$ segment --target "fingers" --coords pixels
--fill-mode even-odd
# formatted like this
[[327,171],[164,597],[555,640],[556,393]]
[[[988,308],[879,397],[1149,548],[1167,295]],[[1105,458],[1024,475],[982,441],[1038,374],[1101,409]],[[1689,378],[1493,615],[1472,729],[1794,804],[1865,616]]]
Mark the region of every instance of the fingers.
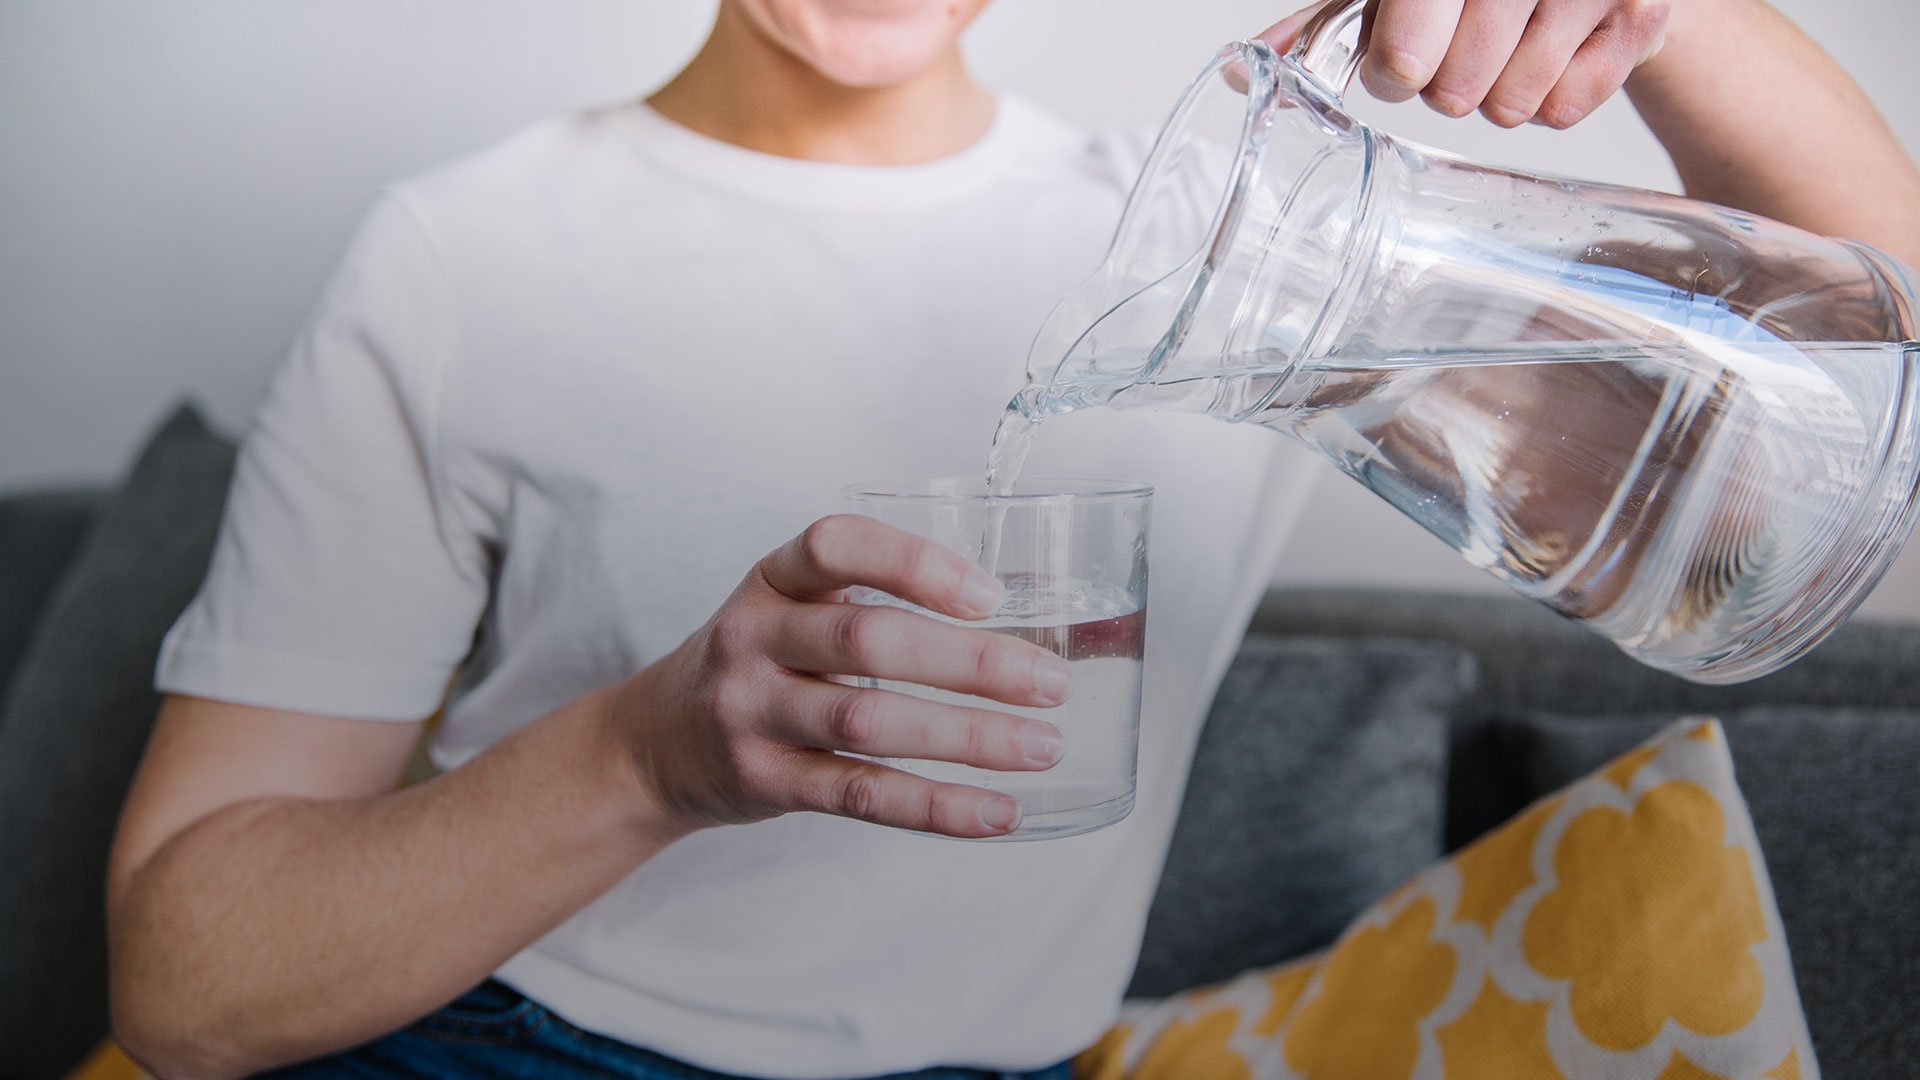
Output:
[[1601,12],[1580,10],[1562,5],[1537,11],[1507,64],[1486,96],[1480,112],[1496,125],[1510,128],[1535,118],[1548,95],[1564,75],[1575,54],[1594,31]]
[[1445,58],[1462,15],[1464,0],[1423,0],[1409,3],[1404,0],[1385,0],[1376,6],[1367,29],[1369,45],[1360,70],[1363,85],[1376,97],[1384,101],[1395,102],[1409,100],[1427,86]]
[[1645,18],[1646,7],[1641,6],[1638,14],[1621,14],[1601,23],[1580,45],[1560,77],[1534,113],[1542,124],[1562,130],[1586,118],[1623,84],[1636,66],[1659,49],[1664,29],[1664,11],[1657,26],[1633,25],[1634,18]]
[[853,585],[877,589],[929,609],[958,618],[982,618],[997,610],[1002,593],[1000,584],[983,570],[943,546],[862,516],[839,515],[818,520],[800,535],[763,559],[759,571],[771,587],[794,600],[826,599]]
[[1454,118],[1466,116],[1480,106],[1521,40],[1537,0],[1482,0],[1464,7],[1456,32],[1433,76],[1420,93],[1426,102],[1437,111]]
[[816,674],[859,675],[914,683],[1017,705],[1045,707],[1061,704],[1069,694],[1070,672],[1065,661],[1046,649],[1010,636],[943,624],[906,610],[853,604],[795,605],[774,629],[766,650],[769,658],[789,669]]
[[998,836],[1013,830],[1021,820],[1019,804],[1007,795],[961,785],[939,783],[878,764],[840,756],[823,754],[806,756],[796,761],[792,787],[797,809],[818,811],[889,826],[966,838]]
[[786,744],[884,757],[953,762],[998,771],[1040,771],[1054,766],[1064,752],[1064,738],[1051,723],[982,710],[942,704],[909,695],[880,690],[846,687],[809,679],[794,679],[784,688],[766,723],[766,735]]
[[[1661,47],[1672,0],[1377,0],[1366,30],[1369,47],[1359,72],[1366,87],[1380,99],[1398,103],[1419,93],[1435,110],[1457,118],[1478,109],[1491,121],[1507,128],[1532,120],[1561,129],[1583,119],[1619,89],[1633,69]],[[1268,32],[1299,32],[1291,19]]]

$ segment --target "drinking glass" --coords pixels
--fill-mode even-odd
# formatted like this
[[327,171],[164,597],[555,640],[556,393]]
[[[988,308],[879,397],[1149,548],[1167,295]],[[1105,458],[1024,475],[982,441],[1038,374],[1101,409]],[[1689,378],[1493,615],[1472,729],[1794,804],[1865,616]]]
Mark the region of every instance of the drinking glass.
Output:
[[1122,820],[1133,806],[1145,636],[1151,487],[1110,481],[1023,478],[1017,494],[988,495],[983,478],[855,484],[843,489],[844,508],[936,542],[992,570],[1007,589],[1000,609],[985,620],[957,621],[869,588],[854,589],[851,602],[900,606],[943,621],[1012,636],[1047,648],[1069,663],[1073,689],[1067,702],[1052,708],[1019,707],[913,684],[862,678],[858,685],[1051,722],[1064,734],[1064,755],[1051,769],[1038,772],[1003,772],[944,762],[883,758],[885,764],[935,780],[1003,791],[1017,800],[1024,814],[1017,830],[992,840],[1057,838],[1090,832]]

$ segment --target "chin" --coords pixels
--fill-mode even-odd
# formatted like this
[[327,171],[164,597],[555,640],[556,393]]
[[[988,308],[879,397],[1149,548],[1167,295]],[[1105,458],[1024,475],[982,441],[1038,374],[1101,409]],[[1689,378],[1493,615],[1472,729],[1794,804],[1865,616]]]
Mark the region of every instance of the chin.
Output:
[[906,82],[946,57],[965,28],[989,0],[734,0],[749,20],[786,50],[834,82],[851,87],[882,87]]

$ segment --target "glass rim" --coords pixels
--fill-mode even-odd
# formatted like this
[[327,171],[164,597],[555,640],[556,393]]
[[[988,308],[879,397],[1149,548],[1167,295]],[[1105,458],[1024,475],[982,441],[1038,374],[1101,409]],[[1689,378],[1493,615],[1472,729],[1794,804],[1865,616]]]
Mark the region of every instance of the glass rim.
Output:
[[880,503],[957,503],[961,504],[998,503],[1033,505],[1053,502],[1079,504],[1107,501],[1143,500],[1151,498],[1155,491],[1152,485],[1139,482],[1092,478],[1054,477],[1043,476],[1021,477],[1018,491],[1002,495],[987,493],[985,477],[944,477],[866,481],[843,485],[841,495],[846,500]]

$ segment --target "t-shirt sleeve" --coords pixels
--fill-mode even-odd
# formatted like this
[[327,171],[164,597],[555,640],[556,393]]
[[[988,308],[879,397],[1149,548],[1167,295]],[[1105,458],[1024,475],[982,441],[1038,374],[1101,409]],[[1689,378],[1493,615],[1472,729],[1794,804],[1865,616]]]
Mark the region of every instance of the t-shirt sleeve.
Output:
[[274,382],[242,445],[225,517],[207,577],[195,599],[168,634],[158,660],[156,683],[161,691],[271,708],[361,719],[417,720],[433,713],[470,644],[487,596],[488,544],[456,519],[439,481],[438,392],[458,336],[448,284],[423,225],[400,195],[388,194],[367,216]]

